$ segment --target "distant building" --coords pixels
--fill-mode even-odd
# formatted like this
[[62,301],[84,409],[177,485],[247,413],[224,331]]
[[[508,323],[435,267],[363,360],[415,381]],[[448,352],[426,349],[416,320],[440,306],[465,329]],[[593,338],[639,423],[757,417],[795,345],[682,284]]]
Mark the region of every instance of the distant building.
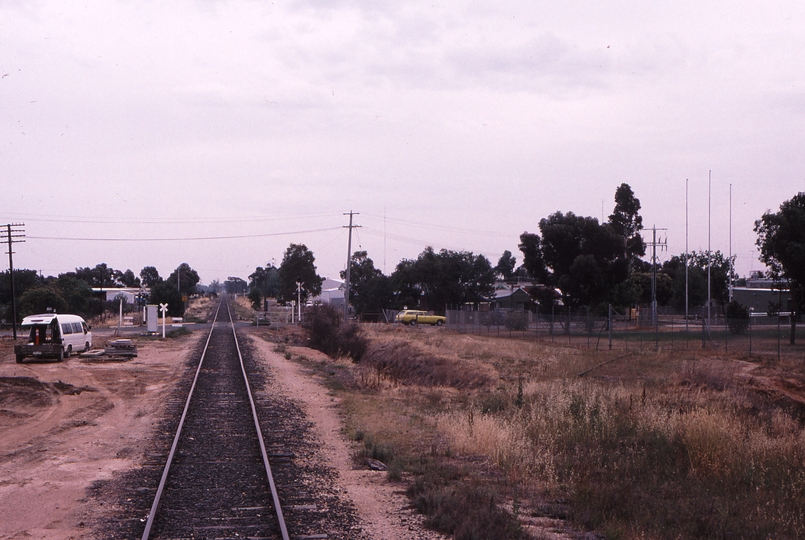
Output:
[[493,296],[489,300],[492,308],[499,309],[508,309],[524,311],[531,310],[534,305],[533,300],[528,292],[531,287],[536,286],[531,281],[514,281],[508,282],[498,281],[495,285],[495,291]]
[[118,299],[118,297],[123,297],[127,304],[136,304],[137,295],[144,292],[147,295],[150,291],[148,288],[142,289],[138,287],[122,287],[118,288],[92,288],[93,295],[102,295],[105,297],[105,301],[110,302]]
[[771,288],[773,281],[763,280],[747,280],[747,287],[732,287],[732,299],[737,302],[751,309],[756,313],[765,313],[770,311],[770,306],[777,306],[779,303],[779,310],[783,312],[790,312],[793,307],[793,301],[791,293],[787,287],[779,288]]
[[336,307],[343,308],[344,304],[344,294],[345,282],[328,278],[323,279],[321,294],[310,299],[312,303],[328,304]]

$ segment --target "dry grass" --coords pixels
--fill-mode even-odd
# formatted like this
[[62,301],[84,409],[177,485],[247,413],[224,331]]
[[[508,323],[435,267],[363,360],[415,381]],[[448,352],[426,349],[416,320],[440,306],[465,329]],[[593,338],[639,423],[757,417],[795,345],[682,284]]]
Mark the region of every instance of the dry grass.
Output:
[[217,301],[209,297],[204,296],[190,299],[187,306],[184,316],[185,321],[196,321],[201,322],[205,321],[207,317],[215,306]]
[[422,347],[403,339],[373,341],[368,348],[363,363],[372,368],[382,377],[402,384],[430,387],[450,387],[460,389],[476,389],[486,387],[493,383],[495,372],[479,362],[471,361],[464,361],[431,352]]
[[[369,358],[358,366],[347,362],[329,363],[321,368],[341,383],[349,432],[367,440],[391,456],[395,476],[411,481],[411,500],[425,512],[436,512],[430,521],[435,528],[466,537],[525,538],[527,534],[504,519],[496,533],[480,533],[484,525],[459,533],[456,514],[477,512],[460,506],[483,500],[497,509],[517,509],[530,515],[565,516],[574,526],[603,533],[608,538],[805,538],[805,436],[801,423],[805,415],[805,378],[800,360],[754,363],[713,350],[634,351],[598,352],[558,344],[456,334],[444,329],[365,325],[370,344]],[[502,516],[496,511],[483,518],[497,522]]]
[[235,316],[240,320],[250,320],[255,318],[255,312],[248,298],[243,295],[238,295],[230,305],[235,313]]

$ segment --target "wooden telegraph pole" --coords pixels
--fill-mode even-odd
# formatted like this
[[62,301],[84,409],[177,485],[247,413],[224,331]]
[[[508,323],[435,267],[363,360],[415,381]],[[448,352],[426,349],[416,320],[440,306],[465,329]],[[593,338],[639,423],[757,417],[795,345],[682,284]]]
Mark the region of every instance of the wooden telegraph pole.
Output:
[[357,225],[353,225],[353,215],[359,215],[359,213],[355,213],[351,211],[349,213],[345,213],[342,215],[349,215],[349,225],[344,227],[349,227],[348,246],[348,257],[345,275],[344,308],[345,323],[349,320],[349,303],[350,281],[352,250],[351,246],[352,234],[352,229],[361,226]]
[[12,301],[12,317],[13,339],[17,340],[17,316],[15,292],[14,281],[13,254],[12,244],[24,242],[25,235],[23,230],[24,224],[18,223],[16,224],[9,224],[5,225],[7,232],[7,237],[9,261],[9,266],[10,286]]

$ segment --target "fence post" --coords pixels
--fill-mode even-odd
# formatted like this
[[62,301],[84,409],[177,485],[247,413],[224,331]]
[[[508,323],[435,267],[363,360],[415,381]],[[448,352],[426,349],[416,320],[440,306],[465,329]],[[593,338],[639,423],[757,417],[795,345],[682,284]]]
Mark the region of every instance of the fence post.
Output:
[[570,305],[567,306],[566,327],[566,332],[568,336],[568,344],[571,344],[571,329],[570,325],[571,315],[571,309]]
[[705,331],[706,325],[706,319],[704,315],[704,313],[702,313],[702,349],[706,348],[706,329]]
[[611,304],[608,304],[608,317],[607,321],[608,329],[608,346],[609,350],[612,350],[612,308]]
[[536,307],[536,319],[535,332],[535,336],[536,340],[539,340],[539,304],[537,304]]
[[673,351],[674,347],[674,340],[675,336],[674,325],[675,321],[673,312],[672,311],[671,318],[671,333],[670,331],[671,337],[671,348]]
[[779,361],[781,357],[781,320],[782,316],[778,311],[778,322],[777,345],[777,360]]
[[555,304],[556,303],[552,304],[551,319],[550,328],[551,342],[555,341],[554,340],[554,332],[555,310]]
[[654,308],[655,310],[654,318],[655,328],[655,346],[656,350],[659,350],[659,314],[656,304]]
[[748,326],[749,340],[749,356],[751,359],[752,353],[752,316],[753,308],[749,308],[749,322]]

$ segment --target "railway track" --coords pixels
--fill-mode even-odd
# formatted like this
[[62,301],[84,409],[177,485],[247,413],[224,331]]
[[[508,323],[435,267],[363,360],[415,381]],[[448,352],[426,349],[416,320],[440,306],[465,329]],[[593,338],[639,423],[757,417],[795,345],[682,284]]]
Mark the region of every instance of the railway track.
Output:
[[282,452],[270,456],[267,452],[237,335],[227,302],[223,300],[216,311],[215,320],[202,353],[158,488],[141,538],[264,538],[289,540],[289,536],[278,492],[274,483],[269,457],[287,461],[290,454]]

